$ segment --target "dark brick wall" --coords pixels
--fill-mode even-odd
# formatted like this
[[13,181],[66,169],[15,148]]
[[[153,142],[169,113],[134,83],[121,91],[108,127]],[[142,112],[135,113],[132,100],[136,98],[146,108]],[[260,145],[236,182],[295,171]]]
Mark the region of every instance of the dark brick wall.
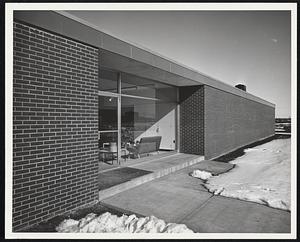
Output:
[[187,87],[180,87],[179,90],[180,112],[180,152],[185,153],[193,154],[204,155],[204,90],[203,86],[191,86]]
[[205,158],[209,159],[233,150],[242,146],[274,134],[275,108],[253,101],[225,92],[205,85],[204,89],[205,121]]
[[97,149],[98,115],[98,49],[19,23],[14,23],[13,98],[13,230],[16,231],[56,215],[94,201],[97,199],[97,189],[98,153]]
[[274,134],[275,109],[272,107],[207,86],[192,86],[190,87],[180,87],[179,91],[180,107],[180,152],[194,154],[204,155],[207,160],[229,152],[242,146]]

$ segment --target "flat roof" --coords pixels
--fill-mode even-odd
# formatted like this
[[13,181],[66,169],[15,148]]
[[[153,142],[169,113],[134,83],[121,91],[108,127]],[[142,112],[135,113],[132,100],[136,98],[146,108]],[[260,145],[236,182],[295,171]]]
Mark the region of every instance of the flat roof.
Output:
[[119,70],[125,72],[156,80],[176,86],[207,85],[238,96],[270,106],[275,108],[274,104],[256,96],[225,83],[179,63],[145,48],[129,42],[130,41],[124,41],[103,32],[96,26],[64,11],[48,11],[32,10],[33,11],[24,10],[18,11],[14,10],[14,19],[15,19],[64,36],[90,45],[101,49],[100,57],[101,59],[101,65]]

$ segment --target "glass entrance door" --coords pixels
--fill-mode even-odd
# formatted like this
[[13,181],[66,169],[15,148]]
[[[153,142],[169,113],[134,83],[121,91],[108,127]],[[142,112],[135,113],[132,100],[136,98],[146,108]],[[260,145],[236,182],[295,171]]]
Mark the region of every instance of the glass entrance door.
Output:
[[98,136],[99,142],[100,158],[103,162],[115,164],[118,160],[118,120],[118,107],[119,97],[111,96],[99,96],[99,129]]

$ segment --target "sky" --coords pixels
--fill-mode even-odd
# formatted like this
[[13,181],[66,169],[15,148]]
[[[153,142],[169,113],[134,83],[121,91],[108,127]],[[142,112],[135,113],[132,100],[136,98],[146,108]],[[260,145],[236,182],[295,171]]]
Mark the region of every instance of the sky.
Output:
[[248,92],[276,104],[275,117],[289,117],[291,113],[291,24],[289,11],[67,11],[70,13],[95,25],[102,31],[121,39],[136,43],[162,55],[224,82],[234,86],[239,83],[245,84]]

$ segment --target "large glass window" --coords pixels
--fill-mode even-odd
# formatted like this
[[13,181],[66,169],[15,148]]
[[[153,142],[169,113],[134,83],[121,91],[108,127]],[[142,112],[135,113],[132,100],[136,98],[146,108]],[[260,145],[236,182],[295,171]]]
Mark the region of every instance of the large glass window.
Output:
[[[99,97],[99,148],[103,158],[114,159],[137,158],[144,154],[148,155],[162,151],[162,150],[176,150],[176,118],[177,96],[177,88],[172,86],[148,79],[125,73],[120,73],[107,70],[100,70]],[[116,148],[119,152],[114,152]]]
[[156,94],[156,89],[158,85],[158,84],[151,80],[124,73],[122,73],[122,76],[121,93],[124,94],[136,96],[145,97],[155,98]]
[[118,150],[118,98],[109,96],[99,96],[99,134],[98,132],[99,140],[99,146],[100,156],[103,162],[112,161],[117,160]]
[[111,130],[116,130],[118,129],[118,125],[117,123],[118,119],[117,108],[117,97],[103,96],[99,96],[99,129],[100,131]]
[[176,148],[176,124],[177,88],[151,80],[136,76],[122,73],[121,78],[121,91],[122,95],[121,102],[121,143],[123,147],[127,145],[144,146],[144,150],[175,150]]
[[156,102],[153,100],[138,99],[130,97],[122,97],[121,108],[121,135],[122,139],[121,140],[123,146],[128,143],[133,143],[142,136],[148,131],[149,134],[151,127],[155,124],[156,120]]

